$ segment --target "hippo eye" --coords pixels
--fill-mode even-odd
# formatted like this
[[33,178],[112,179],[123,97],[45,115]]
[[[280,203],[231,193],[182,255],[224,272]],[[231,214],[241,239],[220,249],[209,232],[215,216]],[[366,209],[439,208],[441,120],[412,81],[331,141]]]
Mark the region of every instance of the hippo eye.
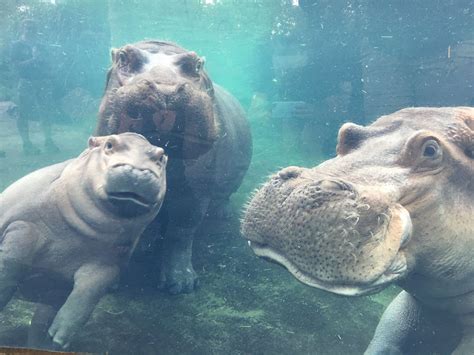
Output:
[[425,142],[422,148],[423,154],[423,156],[428,158],[435,159],[439,158],[442,154],[441,149],[438,142],[432,139]]
[[110,150],[114,147],[113,146],[112,142],[108,141],[105,143],[105,146],[106,150]]
[[127,60],[127,56],[125,52],[124,51],[120,51],[118,56],[118,60],[120,64],[121,65],[125,65]]
[[469,147],[471,148],[466,148],[464,152],[465,152],[465,155],[472,159],[474,159],[474,147]]

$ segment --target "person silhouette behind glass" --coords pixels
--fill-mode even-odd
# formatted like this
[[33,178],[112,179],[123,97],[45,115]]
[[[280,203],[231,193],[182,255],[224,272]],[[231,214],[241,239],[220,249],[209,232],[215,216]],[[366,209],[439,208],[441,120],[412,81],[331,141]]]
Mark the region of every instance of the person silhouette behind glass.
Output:
[[39,42],[37,27],[35,20],[27,19],[21,23],[21,34],[20,39],[12,43],[11,50],[11,62],[15,68],[19,79],[18,84],[18,106],[19,110],[17,120],[17,127],[23,143],[23,150],[25,154],[30,155],[40,154],[40,150],[34,146],[29,137],[29,120],[40,120],[45,139],[44,145],[46,153],[51,153],[59,151],[52,139],[51,120],[54,113],[54,108],[52,98],[52,73],[47,61],[47,54],[44,45]]

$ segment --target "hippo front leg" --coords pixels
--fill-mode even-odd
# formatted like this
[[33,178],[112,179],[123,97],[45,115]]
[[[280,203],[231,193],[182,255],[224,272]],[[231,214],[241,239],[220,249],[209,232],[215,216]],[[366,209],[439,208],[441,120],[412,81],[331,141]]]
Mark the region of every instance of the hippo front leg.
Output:
[[473,353],[474,345],[474,315],[470,315],[468,323],[464,325],[463,334],[461,340],[456,348],[451,355],[456,355],[471,354]]
[[170,222],[166,231],[161,256],[161,263],[158,288],[163,289],[167,289],[171,294],[188,293],[192,292],[199,284],[197,275],[192,264],[192,249],[194,236],[203,219],[209,205],[209,199],[195,199],[191,202],[181,203],[169,206],[169,218]]
[[[389,355],[431,353],[450,353],[458,340],[455,335],[459,327],[449,315],[436,312],[423,306],[412,296],[403,290],[390,304],[384,312],[382,317],[376,329],[374,336],[367,349],[364,355],[372,355],[385,354]],[[452,337],[450,333],[454,333]]]
[[64,348],[68,347],[73,336],[87,321],[100,299],[106,292],[118,279],[119,271],[119,267],[115,265],[89,264],[85,264],[78,269],[74,276],[74,287],[63,306],[59,310],[48,332],[54,343]]
[[170,226],[167,232],[167,236],[164,242],[164,248],[161,262],[158,288],[168,290],[171,294],[188,293],[192,292],[198,285],[198,278],[192,264],[192,252],[193,238],[196,231],[197,227],[188,228],[184,228],[177,226]]
[[220,198],[216,198],[212,200],[209,206],[208,211],[208,215],[213,218],[220,220],[226,220],[230,219],[233,215],[234,212],[229,199],[228,197],[224,197]]

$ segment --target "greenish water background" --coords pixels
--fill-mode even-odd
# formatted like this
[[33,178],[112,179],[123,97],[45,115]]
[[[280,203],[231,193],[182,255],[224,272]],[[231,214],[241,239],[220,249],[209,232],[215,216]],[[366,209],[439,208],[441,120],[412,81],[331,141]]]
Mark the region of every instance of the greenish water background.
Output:
[[[310,17],[287,1],[216,1],[215,5],[204,5],[205,1],[58,0],[55,5],[44,1],[3,0],[0,12],[0,101],[15,100],[15,78],[8,61],[8,45],[18,37],[20,19],[33,18],[40,24],[43,40],[51,44],[51,57],[57,73],[55,80],[55,102],[64,108],[64,116],[58,118],[53,132],[61,153],[27,158],[22,152],[13,119],[0,115],[0,150],[6,151],[6,158],[0,159],[0,190],[32,170],[75,156],[83,150],[95,124],[98,101],[102,92],[111,48],[145,39],[163,39],[175,42],[206,57],[206,67],[212,79],[226,88],[237,97],[249,114],[254,140],[254,153],[252,165],[241,188],[231,201],[238,212],[253,190],[270,174],[282,167],[292,165],[312,166],[333,155],[338,126],[347,119],[362,123],[370,121],[370,116],[363,110],[365,50],[368,40],[376,50],[400,53],[411,60],[447,47],[466,39],[472,39],[472,1],[451,2],[450,12],[459,15],[444,29],[448,34],[444,37],[434,30],[442,25],[443,3],[438,1],[420,1],[413,12],[396,1],[387,1],[380,10],[375,1],[322,1],[306,2]],[[171,296],[150,288],[121,289],[102,300],[90,321],[72,345],[72,349],[81,351],[144,354],[158,353],[163,354],[267,354],[362,353],[369,342],[382,311],[398,290],[394,287],[377,295],[360,298],[339,297],[301,285],[283,269],[256,258],[239,235],[238,215],[229,222],[207,220],[195,245],[194,263],[203,287],[194,294]],[[20,345],[24,343],[33,305],[17,299],[0,314],[0,344]],[[311,124],[273,120],[270,110],[273,101],[301,100],[311,103],[320,114]],[[294,50],[310,47],[307,65],[285,75],[272,69],[273,54]],[[384,17],[370,23],[370,11],[408,17],[415,29],[407,33],[435,33],[420,46],[409,49],[410,41],[403,35],[406,25],[403,21],[383,27]],[[344,111],[331,113],[321,108],[332,100],[345,101]],[[340,83],[351,83],[347,99],[341,99]],[[42,138],[37,125],[32,123],[32,140],[39,142]]]

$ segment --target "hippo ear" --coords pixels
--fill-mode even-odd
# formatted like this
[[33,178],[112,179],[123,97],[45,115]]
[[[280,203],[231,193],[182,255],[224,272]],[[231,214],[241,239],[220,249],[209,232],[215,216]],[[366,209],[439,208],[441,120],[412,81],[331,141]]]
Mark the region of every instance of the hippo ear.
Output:
[[121,73],[126,72],[133,72],[137,71],[141,69],[142,65],[148,61],[146,54],[144,51],[132,45],[127,45],[117,49],[113,48],[111,53],[113,62],[115,64],[121,69]]
[[204,57],[199,57],[197,65],[198,70],[201,71],[204,67],[206,60],[207,59],[203,56]]
[[367,128],[350,122],[349,122],[342,125],[338,133],[338,141],[336,150],[338,155],[342,156],[347,154],[351,151],[358,148],[362,142],[368,135]]
[[111,58],[112,62],[115,62],[117,57],[117,52],[118,54],[119,49],[115,48],[112,48],[111,51]]
[[88,144],[89,148],[92,149],[100,146],[103,140],[101,137],[89,137]]
[[474,134],[474,117],[470,117],[464,120],[465,124],[469,127],[473,134]]

